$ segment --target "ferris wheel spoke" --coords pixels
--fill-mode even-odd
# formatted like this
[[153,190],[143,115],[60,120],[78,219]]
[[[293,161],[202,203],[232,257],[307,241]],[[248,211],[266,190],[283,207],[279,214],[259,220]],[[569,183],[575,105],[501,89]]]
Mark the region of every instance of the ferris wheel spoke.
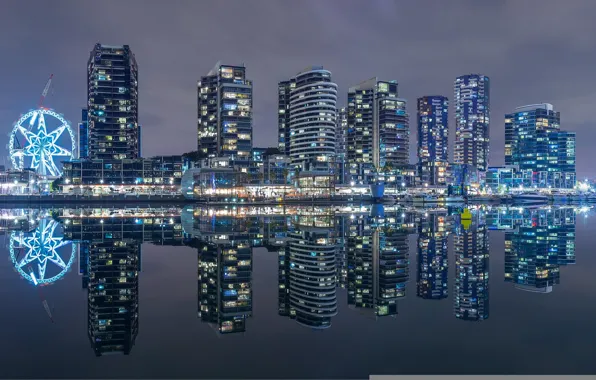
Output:
[[54,251],[52,255],[50,256],[48,256],[48,260],[50,261],[61,268],[61,269],[65,269],[67,266],[66,264],[58,254]]
[[67,126],[66,124],[62,124],[62,125],[53,131],[48,134],[49,137],[51,137],[53,142],[55,143],[60,137],[66,128]]
[[45,260],[38,263],[38,267],[39,279],[37,280],[41,280],[45,279],[45,274],[47,267],[47,260],[46,262]]
[[17,268],[21,268],[26,265],[38,259],[38,257],[37,255],[33,255],[33,250],[29,250],[23,259],[17,264]]
[[57,145],[53,145],[50,149],[50,154],[53,156],[71,156],[72,154],[72,152],[68,150]]

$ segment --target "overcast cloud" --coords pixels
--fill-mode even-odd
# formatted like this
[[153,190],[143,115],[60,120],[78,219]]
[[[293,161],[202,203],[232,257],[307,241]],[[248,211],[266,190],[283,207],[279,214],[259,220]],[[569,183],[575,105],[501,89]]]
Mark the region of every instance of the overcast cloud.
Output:
[[[75,126],[86,103],[86,65],[89,53],[96,42],[130,45],[139,63],[140,122],[143,126],[143,152],[145,156],[180,153],[196,149],[196,80],[210,70],[217,61],[228,64],[246,64],[249,78],[254,81],[254,108],[255,146],[276,146],[277,120],[277,82],[291,76],[308,65],[322,65],[331,70],[341,92],[340,104],[345,105],[348,87],[371,77],[399,81],[400,96],[409,100],[412,136],[411,159],[415,160],[415,102],[419,96],[438,94],[453,98],[453,81],[456,76],[474,72],[491,77],[491,165],[503,164],[504,114],[519,105],[549,101],[562,113],[562,129],[578,132],[578,175],[596,175],[591,163],[596,131],[594,120],[596,97],[596,0],[409,0],[336,0],[213,0],[165,1],[131,0],[77,1],[1,0],[0,7],[0,132],[6,137],[18,115],[35,107],[49,74],[54,73],[56,80],[45,104],[63,113]],[[3,143],[2,157],[7,153]]]

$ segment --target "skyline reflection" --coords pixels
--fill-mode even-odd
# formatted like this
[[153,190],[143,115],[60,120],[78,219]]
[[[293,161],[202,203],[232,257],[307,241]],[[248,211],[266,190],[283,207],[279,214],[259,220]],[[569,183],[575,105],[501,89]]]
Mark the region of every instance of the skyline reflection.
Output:
[[[186,246],[196,250],[197,299],[197,322],[210,326],[219,335],[248,332],[253,314],[253,248],[261,248],[277,259],[278,317],[288,318],[307,328],[324,329],[331,327],[343,304],[352,310],[374,318],[389,316],[399,319],[400,301],[410,292],[420,299],[431,300],[453,299],[453,316],[464,321],[483,321],[489,318],[490,281],[505,281],[524,291],[548,293],[560,282],[560,267],[575,264],[575,226],[578,209],[573,207],[510,208],[498,207],[473,209],[471,222],[461,220],[462,210],[453,208],[419,209],[395,207],[354,207],[287,206],[282,209],[266,207],[103,209],[57,209],[49,211],[4,210],[5,219],[15,219],[16,223],[4,223],[4,231],[25,237],[32,236],[51,221],[58,223],[65,241],[77,246],[79,263],[73,264],[81,278],[81,286],[87,293],[87,333],[93,350],[97,356],[113,353],[130,354],[139,334],[142,316],[139,300],[143,243],[170,246]],[[503,280],[488,277],[491,257],[502,253],[489,250],[490,231],[503,231],[504,253]],[[449,278],[449,251],[453,253],[454,279]],[[410,284],[410,269],[415,272],[415,284]],[[415,248],[409,244],[409,236],[415,237]]]

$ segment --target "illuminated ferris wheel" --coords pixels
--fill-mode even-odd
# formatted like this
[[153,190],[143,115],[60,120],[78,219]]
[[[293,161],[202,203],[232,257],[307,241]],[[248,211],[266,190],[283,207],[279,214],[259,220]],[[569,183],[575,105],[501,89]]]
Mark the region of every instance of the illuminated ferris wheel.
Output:
[[30,111],[22,116],[15,124],[10,136],[9,145],[9,152],[13,168],[20,170],[27,168],[34,169],[39,175],[60,176],[61,172],[58,166],[60,158],[67,160],[74,159],[75,143],[75,137],[69,123],[59,114],[52,110],[45,108]]
[[40,175],[58,177],[62,174],[58,164],[62,161],[75,159],[75,136],[70,125],[63,116],[50,109],[43,107],[43,102],[48,92],[53,78],[52,73],[42,93],[38,108],[30,111],[21,117],[15,124],[9,136],[9,153],[13,168],[18,170],[33,169]]
[[37,286],[50,284],[62,278],[69,270],[75,258],[76,252],[76,246],[70,241],[64,240],[57,230],[59,223],[51,219],[41,219],[39,225],[33,233],[13,232],[10,237],[9,249],[10,257],[15,269],[23,278]]

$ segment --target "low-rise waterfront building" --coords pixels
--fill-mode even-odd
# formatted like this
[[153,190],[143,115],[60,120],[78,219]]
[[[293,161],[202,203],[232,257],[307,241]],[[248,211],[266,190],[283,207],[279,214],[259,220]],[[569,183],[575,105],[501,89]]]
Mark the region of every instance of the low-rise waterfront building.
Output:
[[151,158],[112,160],[78,160],[68,161],[63,164],[62,189],[63,193],[88,193],[101,194],[122,192],[136,193],[134,194],[153,192],[175,192],[179,190],[184,169],[184,161],[182,156],[159,156]]

